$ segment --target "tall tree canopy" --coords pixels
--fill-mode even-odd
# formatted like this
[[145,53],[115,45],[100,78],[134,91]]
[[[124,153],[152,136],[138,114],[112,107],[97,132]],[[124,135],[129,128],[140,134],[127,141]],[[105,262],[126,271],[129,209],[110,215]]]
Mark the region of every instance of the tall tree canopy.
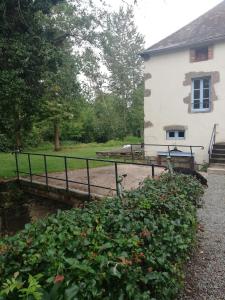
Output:
[[[55,131],[55,149],[59,149],[59,138],[60,126],[64,137],[88,141],[93,140],[102,141],[127,135],[140,133],[143,126],[143,82],[142,65],[138,53],[142,50],[144,42],[135,25],[133,12],[131,7],[122,8],[117,12],[106,12],[103,7],[96,8],[91,0],[1,0],[0,5],[0,126],[0,132],[13,139],[17,146],[21,145],[22,140],[32,128],[33,124],[47,128],[54,127]],[[85,98],[86,94],[81,83],[81,73],[85,74],[93,93],[91,98]],[[46,133],[42,134],[52,138],[53,134]]]
[[93,125],[95,139],[102,141],[112,138],[123,137],[128,134],[140,135],[143,131],[143,122],[144,118],[143,103],[143,92],[144,88],[143,81],[143,65],[139,53],[143,50],[144,44],[144,39],[135,26],[133,9],[130,5],[121,8],[115,12],[108,12],[102,20],[102,31],[99,35],[100,37],[97,49],[88,48],[84,56],[84,72],[89,80],[89,86],[95,94],[95,101],[91,104],[95,122]]
[[0,87],[0,127],[2,131],[10,136],[15,134],[17,146],[21,145],[21,134],[23,130],[28,130],[34,117],[39,110],[39,101],[43,91],[42,74],[45,69],[55,70],[60,58],[57,52],[55,41],[57,30],[52,27],[44,26],[43,20],[46,16],[51,17],[52,7],[63,1],[59,0],[32,1],[28,0],[3,0],[0,4]]
[[103,60],[109,72],[109,89],[119,100],[119,107],[118,111],[121,114],[124,134],[130,133],[130,125],[128,123],[130,107],[135,108],[134,97],[135,91],[142,86],[143,80],[143,67],[141,59],[138,54],[143,50],[144,44],[144,39],[142,35],[138,33],[137,29],[134,22],[134,16],[132,7],[128,6],[127,8],[120,7],[119,11],[108,15],[106,22],[106,27],[102,35]]
[[78,47],[85,43],[93,42],[94,38],[95,30],[99,23],[96,17],[96,11],[91,5],[91,1],[87,0],[82,1],[78,0],[74,1],[52,0],[2,0],[0,3],[0,63],[1,67],[0,72],[0,127],[1,131],[9,136],[14,136],[19,147],[21,143],[21,133],[30,129],[33,121],[39,113],[45,87],[43,80],[43,73],[48,72],[57,73],[58,68],[62,65],[64,44],[69,39],[74,42],[70,46]]
[[79,83],[77,79],[77,75],[79,71],[79,66],[76,62],[75,56],[70,53],[70,49],[64,49],[62,56],[62,64],[55,73],[51,72],[46,72],[44,77],[45,92],[43,102],[43,111],[42,118],[47,119],[53,124],[54,130],[54,146],[55,151],[60,150],[60,126],[63,121],[71,119],[78,115],[80,101],[80,88]]

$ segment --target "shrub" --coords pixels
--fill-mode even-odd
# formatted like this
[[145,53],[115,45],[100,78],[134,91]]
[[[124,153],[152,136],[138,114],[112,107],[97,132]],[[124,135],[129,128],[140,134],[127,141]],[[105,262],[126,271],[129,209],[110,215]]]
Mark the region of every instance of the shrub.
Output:
[[189,251],[195,240],[196,224],[196,200],[204,193],[198,182],[191,177],[182,175],[176,176],[164,175],[158,180],[148,180],[137,190],[127,193],[126,197],[122,200],[115,198],[89,204],[83,209],[73,209],[69,211],[58,212],[56,216],[52,216],[33,224],[28,224],[24,230],[15,236],[2,240],[0,244],[0,284],[2,288],[2,299],[52,299],[56,300],[65,299],[156,299],[165,300],[174,299],[182,285],[183,275],[183,264],[187,258]]
[[0,133],[0,152],[6,152],[11,150],[14,149],[12,140],[10,139],[5,135]]

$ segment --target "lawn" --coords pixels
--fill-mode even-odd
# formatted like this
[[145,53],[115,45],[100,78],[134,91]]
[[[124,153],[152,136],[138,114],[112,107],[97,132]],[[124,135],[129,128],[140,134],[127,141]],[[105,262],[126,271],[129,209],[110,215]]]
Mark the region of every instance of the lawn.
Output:
[[[118,148],[127,143],[137,143],[140,141],[129,138],[123,141],[110,141],[104,144],[91,143],[87,144],[65,144],[60,152],[55,152],[51,149],[54,147],[50,144],[44,144],[37,148],[25,149],[24,152],[38,153],[63,156],[85,157],[94,158],[96,157],[96,151],[100,151]],[[16,168],[15,157],[13,154],[4,153],[0,153],[0,177],[5,179],[15,177],[16,173],[15,172]],[[47,157],[48,172],[59,172],[64,170],[64,160],[60,158]],[[36,174],[40,174],[44,173],[44,161],[42,156],[38,156],[32,155],[31,160],[32,172]],[[68,159],[67,165],[70,170],[75,169],[86,168],[86,163],[82,160],[72,159]],[[27,155],[21,154],[18,157],[19,169],[23,172],[29,172],[28,162]],[[90,162],[90,167],[104,166],[108,164],[103,162]]]

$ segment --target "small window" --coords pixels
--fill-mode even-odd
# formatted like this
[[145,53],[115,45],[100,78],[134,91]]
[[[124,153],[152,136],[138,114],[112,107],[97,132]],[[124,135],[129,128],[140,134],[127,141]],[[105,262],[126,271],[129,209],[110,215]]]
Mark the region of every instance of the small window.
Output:
[[176,140],[186,139],[185,138],[185,131],[183,130],[168,130],[166,133],[167,139]]
[[213,57],[211,57],[212,51],[210,50],[209,52],[209,47],[207,47],[209,46],[201,47],[193,49],[192,48],[190,53],[191,55],[191,62],[195,62],[204,61],[209,59]]
[[201,47],[203,48],[199,48],[195,49],[195,61],[201,61],[208,60],[208,47]]
[[192,111],[209,111],[210,109],[210,78],[198,78],[192,80]]
[[185,134],[184,131],[178,131],[178,138],[180,139],[184,139],[185,138]]

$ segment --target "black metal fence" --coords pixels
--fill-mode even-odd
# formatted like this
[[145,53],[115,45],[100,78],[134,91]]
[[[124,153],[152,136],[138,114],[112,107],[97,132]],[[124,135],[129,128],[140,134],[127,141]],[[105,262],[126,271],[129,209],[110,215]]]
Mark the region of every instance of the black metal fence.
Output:
[[209,148],[208,149],[209,161],[210,161],[212,154],[213,146],[215,145],[216,141],[216,132],[217,124],[214,124],[213,129],[210,140]]
[[[88,195],[90,198],[91,194],[91,187],[97,188],[114,191],[118,196],[120,192],[119,187],[120,182],[119,180],[118,165],[132,165],[149,167],[149,174],[153,179],[155,176],[155,168],[160,168],[165,169],[165,166],[155,164],[151,164],[134,162],[130,162],[115,160],[109,160],[93,158],[87,158],[71,156],[52,155],[48,154],[43,154],[23,152],[15,152],[16,172],[18,180],[20,180],[22,176],[28,177],[31,184],[34,180],[34,176],[37,177],[44,178],[44,181],[47,187],[50,185],[48,180],[52,179],[58,181],[65,182],[65,189],[69,191],[70,189],[69,184],[74,183],[79,185],[83,185],[87,187]],[[114,174],[115,188],[99,185],[94,184],[91,180],[90,171],[90,162],[96,162],[109,164],[114,166]],[[83,182],[69,179],[68,172],[72,170],[71,168],[68,168],[68,159],[77,160],[82,160],[85,164],[87,182]],[[64,165],[64,178],[59,178],[54,175],[53,177],[54,173],[49,171],[48,164],[48,159],[51,158],[58,158],[62,160]],[[43,163],[44,169],[42,174],[35,172],[34,168],[32,164],[32,157],[39,156]],[[23,161],[23,165],[28,165],[28,172],[21,170],[21,164],[19,161],[21,157],[26,158]]]

